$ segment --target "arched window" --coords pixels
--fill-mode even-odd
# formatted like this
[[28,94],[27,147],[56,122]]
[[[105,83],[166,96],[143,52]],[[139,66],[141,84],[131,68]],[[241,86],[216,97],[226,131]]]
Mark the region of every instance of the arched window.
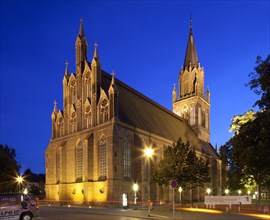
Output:
[[101,180],[105,180],[107,177],[107,145],[105,137],[103,137],[100,142],[99,147],[99,179]]
[[82,181],[83,171],[83,149],[81,141],[80,141],[76,147],[76,180],[77,182],[81,182]]
[[201,125],[202,125],[202,114],[201,107],[199,107],[198,112],[198,124]]
[[60,182],[61,166],[62,156],[61,152],[61,148],[59,147],[56,152],[56,182],[58,183]]
[[209,114],[210,113],[206,112],[205,117],[205,128],[208,129],[209,129]]
[[109,110],[108,103],[107,99],[103,99],[100,106],[100,123],[103,123],[108,121],[109,117],[108,112]]
[[85,86],[86,92],[86,97],[90,97],[91,92],[90,79],[90,72],[86,72],[85,75],[85,82],[86,88]]
[[71,133],[72,133],[76,132],[77,126],[76,113],[74,110],[71,114],[70,119],[71,129]]
[[202,116],[201,114],[202,120],[202,127],[205,127],[205,113],[206,112],[202,111]]
[[130,145],[127,139],[126,139],[124,143],[124,177],[129,178],[131,177],[131,152]]
[[182,109],[182,117],[187,120],[188,120],[188,108],[185,104]]
[[91,113],[91,109],[90,105],[87,105],[85,108],[85,114],[86,124],[86,128],[89,128],[92,124]]
[[192,105],[190,111],[190,125],[194,125],[195,123],[195,109],[194,105]]
[[58,137],[63,136],[63,117],[59,117],[58,122],[58,128],[57,135]]

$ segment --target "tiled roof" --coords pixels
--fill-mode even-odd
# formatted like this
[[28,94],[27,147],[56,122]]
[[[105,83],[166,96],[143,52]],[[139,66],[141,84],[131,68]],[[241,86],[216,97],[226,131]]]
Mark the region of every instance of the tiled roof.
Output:
[[[118,100],[118,117],[120,121],[135,127],[162,137],[169,140],[175,142],[181,137],[184,142],[189,141],[192,146],[196,149],[200,151],[206,151],[205,153],[215,157],[217,156],[217,154],[211,145],[198,139],[197,135],[194,132],[190,126],[186,121],[169,110],[165,108],[149,98],[130,87],[124,83],[117,79],[116,80],[116,85],[119,93]],[[111,79],[111,75],[103,72],[102,83],[105,90],[107,92],[110,85]]]

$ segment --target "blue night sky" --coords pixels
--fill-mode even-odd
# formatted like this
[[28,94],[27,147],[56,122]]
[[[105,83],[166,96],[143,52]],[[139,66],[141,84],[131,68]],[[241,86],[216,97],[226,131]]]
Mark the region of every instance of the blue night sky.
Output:
[[189,30],[189,20],[191,12],[193,20],[193,30],[197,52],[201,66],[205,68],[205,86],[209,87],[211,94],[211,144],[221,146],[233,135],[228,132],[232,117],[245,112],[251,108],[258,97],[244,84],[249,82],[248,74],[253,71],[257,54],[265,58],[270,50],[269,42],[270,36],[270,1],[156,1],[23,1],[1,0],[0,53],[0,142],[16,149],[17,154],[16,158],[22,166],[21,173],[28,167],[38,173],[45,172],[45,165],[44,154],[51,137],[51,115],[54,100],[58,101],[58,108],[62,109],[62,81],[64,74],[66,59],[70,63],[69,68],[70,72],[75,72],[75,42],[79,29],[80,18],[83,18],[84,29],[88,43],[88,58],[92,60],[94,42],[97,41],[102,68],[110,74],[114,69],[117,78],[164,106],[171,110],[173,85],[177,82],[179,71],[183,65]]

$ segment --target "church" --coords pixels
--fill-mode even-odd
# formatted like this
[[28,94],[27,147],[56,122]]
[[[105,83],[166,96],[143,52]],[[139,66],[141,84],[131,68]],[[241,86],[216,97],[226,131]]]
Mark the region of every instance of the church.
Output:
[[[99,56],[97,44],[94,45],[94,50],[91,57],[91,63],[88,59],[88,44],[81,19],[78,35],[75,42],[76,54],[76,73],[70,73],[67,62],[63,76],[63,110],[58,110],[56,101],[51,115],[52,123],[52,135],[45,153],[46,161],[46,199],[60,201],[66,200],[81,204],[120,203],[124,194],[130,202],[134,201],[133,183],[137,183],[139,187],[137,192],[138,202],[146,202],[149,196],[153,202],[159,202],[161,198],[157,184],[152,182],[148,188],[149,174],[154,168],[154,164],[163,157],[163,150],[166,146],[174,144],[181,136],[183,142],[189,142],[196,152],[197,156],[209,160],[211,181],[208,185],[214,195],[221,195],[222,173],[222,163],[217,152],[210,143],[210,90],[204,91],[204,69],[200,65],[195,45],[191,22],[184,62],[178,76],[178,85],[173,87],[172,96],[172,112],[129,86],[115,77],[114,71],[110,74],[101,69],[101,60]],[[205,188],[198,187],[190,191],[183,191],[183,202],[191,197],[193,201],[203,201],[205,193]],[[154,152],[148,169],[147,159],[143,151],[147,148],[152,148]],[[172,201],[170,187],[166,185],[163,197],[165,201]]]

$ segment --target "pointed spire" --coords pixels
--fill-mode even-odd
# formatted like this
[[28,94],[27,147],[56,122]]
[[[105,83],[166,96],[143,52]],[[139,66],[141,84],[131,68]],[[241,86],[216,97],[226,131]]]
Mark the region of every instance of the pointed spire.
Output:
[[68,78],[69,74],[68,66],[69,62],[67,60],[65,64],[66,64],[65,72],[65,76],[67,76]]
[[100,62],[99,61],[98,52],[98,48],[97,50],[98,45],[96,41],[94,45],[95,49],[94,47],[94,53],[92,61],[92,64],[97,63],[99,64]]
[[184,63],[184,68],[187,67],[187,68],[189,67],[193,68],[194,66],[198,67],[198,63],[199,63],[197,54],[195,44],[193,35],[192,30],[192,18],[190,14],[190,24],[189,28],[190,28],[188,41],[186,51]]
[[113,87],[115,84],[115,73],[113,69],[112,73],[112,77],[111,84]]
[[57,111],[57,103],[55,99],[54,103],[54,107],[53,112],[56,113]]
[[83,26],[83,20],[81,17],[80,22],[80,27],[78,36],[81,38],[85,37]]

